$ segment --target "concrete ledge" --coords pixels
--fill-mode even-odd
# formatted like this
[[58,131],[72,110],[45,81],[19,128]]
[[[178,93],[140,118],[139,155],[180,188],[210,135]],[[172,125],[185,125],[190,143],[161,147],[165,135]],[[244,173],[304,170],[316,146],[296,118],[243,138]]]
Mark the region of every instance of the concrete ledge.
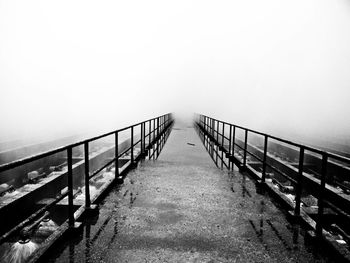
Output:
[[50,235],[48,238],[40,247],[30,258],[28,262],[28,263],[41,262],[45,262],[45,260],[40,261],[42,260],[39,259],[43,259],[49,250],[50,247],[55,243],[63,239],[65,234],[68,230],[68,223],[63,223],[58,229],[55,234]]

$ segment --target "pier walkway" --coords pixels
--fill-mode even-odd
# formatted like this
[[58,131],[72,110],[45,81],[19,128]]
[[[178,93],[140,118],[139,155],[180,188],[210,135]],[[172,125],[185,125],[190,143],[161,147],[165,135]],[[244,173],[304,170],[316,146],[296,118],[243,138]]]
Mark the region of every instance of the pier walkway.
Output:
[[283,213],[271,200],[270,196],[258,194],[253,180],[238,171],[221,170],[214,165],[193,127],[179,127],[175,125],[169,138],[157,161],[147,160],[139,164],[138,168],[128,174],[123,185],[117,186],[111,191],[100,205],[99,215],[90,222],[84,222],[83,230],[80,236],[56,246],[48,262],[326,262],[325,255],[320,256],[313,247],[305,245],[303,229],[290,224]]

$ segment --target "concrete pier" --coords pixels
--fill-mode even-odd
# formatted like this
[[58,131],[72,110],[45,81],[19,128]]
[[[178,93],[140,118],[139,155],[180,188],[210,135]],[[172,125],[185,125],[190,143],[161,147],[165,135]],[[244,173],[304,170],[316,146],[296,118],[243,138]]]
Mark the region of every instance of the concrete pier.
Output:
[[229,172],[216,167],[192,127],[179,127],[175,126],[167,142],[157,161],[145,161],[127,175],[124,184],[113,189],[100,205],[100,212],[98,216],[85,223],[81,235],[55,247],[48,262],[327,262],[332,261],[310,245],[305,242],[303,229],[288,222],[282,211],[274,204],[269,196],[258,194],[253,180],[238,171]]

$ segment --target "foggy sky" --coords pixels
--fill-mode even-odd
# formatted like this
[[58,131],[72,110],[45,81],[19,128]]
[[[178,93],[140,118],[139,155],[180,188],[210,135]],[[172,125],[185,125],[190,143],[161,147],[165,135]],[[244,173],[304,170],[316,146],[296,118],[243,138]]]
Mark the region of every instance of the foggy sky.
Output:
[[14,1],[0,1],[0,141],[17,136],[57,135],[88,130],[108,130],[168,112],[176,112],[178,117],[189,118],[194,111],[281,136],[288,136],[333,138],[350,144],[350,105],[350,2],[346,0],[313,0],[187,1]]

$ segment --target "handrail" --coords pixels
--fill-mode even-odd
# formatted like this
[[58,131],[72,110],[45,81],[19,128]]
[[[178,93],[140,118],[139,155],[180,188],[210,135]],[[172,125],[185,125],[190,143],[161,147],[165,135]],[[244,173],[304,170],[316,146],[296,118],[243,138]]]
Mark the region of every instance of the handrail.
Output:
[[157,119],[162,116],[164,116],[170,114],[170,113],[163,115],[132,125],[119,129],[97,136],[64,146],[42,153],[37,154],[27,157],[14,161],[1,165],[0,166],[0,173],[7,170],[12,169],[21,165],[40,159],[66,150],[69,148],[73,148],[85,144],[83,143],[87,143],[115,134],[117,131],[118,133],[141,124],[152,120]]
[[[119,129],[77,142],[48,151],[7,163],[0,166],[0,173],[46,157],[50,156],[63,151],[67,151],[67,163],[68,169],[65,173],[67,174],[67,191],[58,196],[54,200],[37,211],[19,224],[8,231],[0,237],[0,243],[4,241],[24,227],[32,222],[54,205],[66,197],[68,197],[68,226],[73,229],[75,222],[73,205],[73,164],[72,149],[77,146],[84,145],[84,158],[85,172],[84,176],[85,192],[85,209],[89,209],[91,204],[89,185],[89,180],[114,163],[115,163],[115,179],[119,179],[119,166],[118,161],[120,157],[130,151],[131,155],[131,161],[130,165],[133,165],[136,160],[135,158],[145,157],[146,139],[148,139],[148,146],[152,145],[153,152],[152,156],[149,150],[149,157],[155,158],[155,154],[159,155],[160,151],[166,140],[173,123],[173,118],[171,113],[169,113]],[[115,154],[114,158],[95,170],[90,175],[89,166],[89,143],[111,135],[115,135],[114,148],[115,146]],[[120,152],[119,151],[119,143],[118,136],[119,132],[125,131],[130,129],[130,145]],[[140,126],[141,132],[141,138],[134,141],[134,128]],[[141,151],[138,156],[134,156],[134,149],[139,143]],[[146,135],[146,123],[150,124],[149,125],[148,133]],[[156,145],[156,154],[153,145]],[[153,127],[151,124],[153,121]]]
[[[251,172],[253,168],[247,164],[247,154],[259,161],[257,163],[262,165],[262,171],[260,175],[256,173],[262,183],[265,183],[267,168],[279,174],[295,186],[295,195],[294,216],[300,216],[301,199],[301,195],[304,188],[309,187],[304,181],[306,180],[310,183],[316,186],[317,190],[313,190],[318,199],[318,215],[316,225],[316,234],[321,237],[323,229],[324,202],[333,203],[347,213],[350,213],[350,198],[344,199],[344,197],[331,190],[327,180],[327,170],[330,163],[334,167],[344,169],[344,176],[348,176],[350,172],[350,158],[336,154],[313,147],[294,142],[258,131],[241,126],[233,124],[204,115],[197,114],[195,121],[199,129],[200,136],[216,164],[219,157],[223,163],[227,166],[224,160],[223,152],[226,151],[226,156],[229,161],[228,167],[233,169],[233,164],[235,164],[241,169],[245,169]],[[268,154],[268,145],[271,140],[284,143],[288,146],[292,146],[297,148],[299,152],[299,162],[297,168],[289,166]],[[317,159],[320,166],[319,178],[315,179],[310,179],[311,174],[306,173],[305,168],[305,156],[310,156]],[[263,136],[264,141],[263,150],[248,143],[248,134],[254,134]],[[235,157],[235,146],[243,151],[243,158],[239,158]],[[244,130],[244,138],[237,139],[236,129]],[[333,159],[349,165],[346,166],[333,162]],[[225,134],[225,126],[229,127],[228,138]],[[225,138],[229,142],[225,146]],[[219,156],[218,151],[221,151],[221,157]],[[216,153],[216,159],[212,156]],[[275,163],[270,163],[273,159]],[[236,140],[241,141],[237,144]],[[326,190],[329,195],[326,196]],[[307,155],[304,151],[308,151]]]
[[[266,136],[272,139],[297,147],[304,147],[305,150],[312,151],[318,154],[324,155],[323,154],[329,155],[327,156],[334,159],[335,159],[339,161],[348,162],[350,162],[350,158],[348,157],[342,156],[338,154],[332,153],[328,151],[325,151],[321,149],[307,145],[302,144],[298,143],[272,135],[254,130],[252,129],[222,121],[223,120],[214,119],[214,120],[227,125],[231,125],[234,127],[248,131],[259,135]],[[208,118],[212,118],[205,115],[199,115]]]

